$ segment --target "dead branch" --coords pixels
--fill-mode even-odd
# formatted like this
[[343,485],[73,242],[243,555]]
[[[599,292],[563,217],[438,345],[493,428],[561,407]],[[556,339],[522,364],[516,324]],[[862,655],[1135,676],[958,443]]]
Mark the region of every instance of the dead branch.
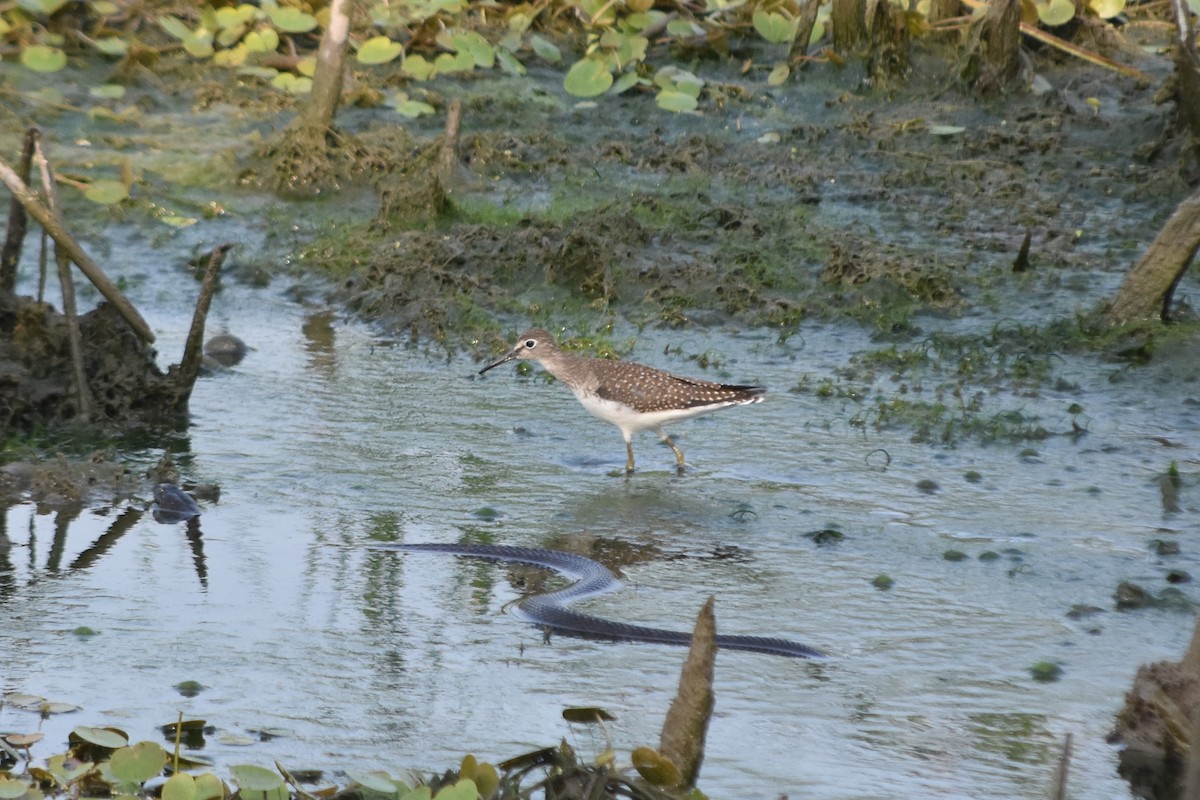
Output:
[[113,305],[133,331],[146,343],[153,343],[155,337],[148,324],[115,284],[111,282],[100,268],[46,207],[7,162],[0,158],[0,178],[28,214],[33,217],[78,266],[85,275],[108,301]]
[[[64,317],[67,329],[76,397],[78,419],[83,422],[90,421],[93,405],[84,363],[82,337],[78,318],[74,283],[70,268],[71,262],[63,249],[56,244],[54,249],[61,289]],[[49,163],[41,146],[40,136],[34,136],[35,160],[38,166],[49,209],[57,223],[61,224],[61,213],[55,183]]]
[[217,279],[225,254],[235,245],[231,243],[224,243],[213,249],[209,256],[197,303],[176,378],[181,397],[189,397],[198,375],[202,358],[203,342],[206,319],[217,284]]

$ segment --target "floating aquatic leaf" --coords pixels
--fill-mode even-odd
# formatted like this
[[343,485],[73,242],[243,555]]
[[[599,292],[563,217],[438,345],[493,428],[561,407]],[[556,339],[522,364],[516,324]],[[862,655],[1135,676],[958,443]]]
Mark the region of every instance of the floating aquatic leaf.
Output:
[[423,81],[429,78],[433,73],[434,69],[434,65],[423,57],[419,55],[406,57],[402,69],[403,72],[418,81]]
[[400,788],[387,772],[381,771],[370,771],[370,772],[350,770],[346,774],[350,779],[364,788],[384,794],[395,794]]
[[181,41],[185,50],[189,55],[198,58],[208,58],[214,53],[213,42],[213,32],[207,29],[200,28],[184,37]]
[[452,45],[461,53],[467,54],[472,58],[474,66],[487,69],[493,68],[495,61],[495,48],[481,35],[473,30],[454,34],[451,38]]
[[274,87],[282,90],[294,95],[306,94],[311,92],[312,84],[312,78],[301,76],[297,76],[291,73],[284,72],[276,75],[271,82]]
[[303,76],[312,77],[315,75],[316,67],[316,60],[315,56],[307,56],[296,61],[296,69],[299,74]]
[[634,69],[620,75],[614,82],[610,90],[610,94],[617,95],[622,93],[643,81]]
[[1037,4],[1039,16],[1042,23],[1048,26],[1056,26],[1064,24],[1074,18],[1076,9],[1073,0],[1049,0],[1049,2]]
[[388,104],[395,109],[397,113],[410,119],[425,115],[436,113],[435,107],[427,103],[410,99],[406,93],[397,93]]
[[608,90],[613,82],[613,76],[606,65],[599,59],[588,57],[575,63],[568,71],[564,79],[564,88],[571,95],[584,98],[597,96]]
[[118,99],[125,96],[126,88],[119,84],[103,84],[103,85],[91,88],[89,92],[92,96],[103,99]]
[[37,696],[21,693],[8,693],[3,696],[3,701],[7,704],[23,710],[32,710],[36,711],[42,704],[46,702],[44,697]]
[[43,704],[38,710],[44,714],[59,714],[72,713],[80,710],[80,706],[73,704],[62,702],[55,702],[51,701]]
[[252,66],[244,66],[238,69],[238,74],[255,77],[268,81],[271,81],[280,74],[275,68]]
[[268,16],[275,27],[286,33],[305,33],[317,27],[317,19],[312,15],[290,6],[280,6],[267,9]]
[[158,23],[168,34],[181,41],[187,38],[191,33],[191,29],[183,22],[174,16],[168,15],[160,15],[158,18]]
[[129,197],[129,188],[120,180],[99,180],[92,183],[84,192],[86,198],[92,202],[101,205],[110,205],[123,201]]
[[10,779],[6,777],[0,777],[0,800],[15,800],[23,797],[30,789],[29,785],[22,781]]
[[1125,10],[1126,0],[1089,0],[1088,6],[1102,19],[1110,19],[1120,14]]
[[225,797],[226,792],[224,783],[215,775],[211,773],[204,773],[195,777],[195,796],[192,800],[219,800]]
[[769,12],[760,8],[753,13],[752,22],[755,29],[766,41],[773,43],[780,43],[791,42],[795,37],[797,25],[797,21],[777,12]]
[[244,42],[240,42],[235,47],[228,49],[215,52],[213,56],[213,63],[217,66],[231,68],[235,68],[243,66],[249,58],[250,51]]
[[477,800],[479,793],[475,783],[469,779],[461,779],[451,786],[445,786],[435,795],[435,800]]
[[550,63],[558,63],[562,58],[560,49],[551,42],[536,34],[530,35],[530,44],[536,54],[544,60]]
[[34,14],[41,14],[47,16],[51,16],[61,8],[66,2],[66,0],[18,0],[17,5],[22,8]]
[[160,218],[159,221],[167,225],[178,228],[188,227],[197,223],[199,218],[174,215],[168,215]]
[[123,747],[114,752],[108,766],[113,774],[121,783],[139,785],[161,773],[166,763],[167,755],[161,746],[153,742],[143,741],[131,746]]
[[79,761],[67,754],[61,754],[48,758],[47,767],[51,777],[62,785],[67,785],[73,783],[79,778],[94,770],[94,763],[87,761]]
[[272,791],[284,785],[284,780],[278,772],[254,765],[234,765],[229,768],[230,775],[242,790],[266,792]]
[[436,74],[451,74],[470,71],[474,69],[475,63],[473,56],[469,53],[457,53],[453,55],[446,53],[441,53],[434,59],[434,69]]
[[689,19],[674,19],[667,23],[666,31],[672,36],[679,38],[689,38],[705,35],[705,29],[694,21]]
[[678,769],[671,761],[654,749],[647,747],[641,747],[632,752],[632,761],[639,774],[650,783],[660,786],[676,786],[681,780],[681,775]]
[[60,71],[67,65],[67,56],[60,48],[44,45],[32,45],[23,49],[21,53],[21,63],[27,68],[36,72],[49,73]]
[[99,38],[93,41],[93,45],[97,51],[105,55],[121,57],[128,51],[128,44],[123,40],[114,36],[108,36]]
[[173,775],[162,785],[161,800],[196,800],[196,781],[192,776],[186,773],[181,772]]
[[367,40],[357,51],[356,60],[360,63],[368,65],[375,65],[387,63],[400,56],[403,52],[403,46],[399,43],[392,41],[389,37],[380,35]]
[[520,76],[525,75],[527,71],[524,65],[507,49],[498,49],[495,53],[496,59],[503,71],[511,75]]
[[257,11],[255,7],[248,4],[243,4],[237,7],[227,6],[215,10],[215,24],[222,29],[238,27],[247,24],[255,18]]
[[44,738],[44,733],[39,733],[21,734],[12,733],[3,735],[3,740],[14,747],[23,748],[27,748],[40,741]]
[[775,86],[781,85],[787,80],[790,75],[790,66],[786,63],[780,63],[775,66],[768,75],[767,81],[768,85]]
[[77,726],[72,730],[71,735],[99,747],[115,750],[128,745],[128,737],[124,732],[114,728],[109,728],[86,726]]
[[265,28],[252,31],[245,36],[244,43],[250,52],[260,53],[268,53],[275,52],[279,45],[279,34],[272,28]]

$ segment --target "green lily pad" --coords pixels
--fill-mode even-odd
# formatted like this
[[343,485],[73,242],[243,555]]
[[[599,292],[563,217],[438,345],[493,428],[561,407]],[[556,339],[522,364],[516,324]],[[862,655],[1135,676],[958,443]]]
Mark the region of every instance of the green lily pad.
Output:
[[181,41],[188,37],[191,33],[191,29],[186,24],[176,17],[169,15],[160,15],[158,18],[158,23],[168,34]]
[[618,95],[643,82],[643,81],[634,69],[620,75],[614,82],[610,90],[610,94]]
[[229,772],[232,778],[242,790],[265,792],[270,792],[284,785],[284,781],[281,775],[276,771],[267,769],[254,765],[234,765],[229,768]]
[[363,43],[356,55],[356,59],[359,63],[367,65],[375,65],[387,63],[400,56],[403,52],[403,46],[387,37],[380,35],[372,38]]
[[166,763],[167,755],[161,746],[153,742],[143,741],[131,746],[123,747],[114,752],[109,763],[110,770],[117,779],[123,783],[140,785],[161,773]]
[[195,777],[195,795],[193,800],[220,800],[226,796],[226,788],[224,784],[217,776],[212,773],[204,773]]
[[287,72],[283,72],[276,75],[271,82],[274,87],[294,95],[308,94],[311,90],[312,86],[312,79],[308,77],[298,76]]
[[396,781],[387,773],[383,771],[373,771],[367,772],[363,771],[349,770],[346,777],[366,789],[383,794],[395,794],[399,788]]
[[527,71],[525,67],[509,50],[503,49],[497,49],[495,52],[496,59],[501,69],[506,73],[516,76],[521,76],[525,75]]
[[415,55],[406,57],[401,70],[407,75],[418,81],[423,81],[428,79],[434,72],[434,65],[422,56],[418,55]]
[[394,98],[389,104],[402,116],[412,119],[422,116],[436,113],[436,108],[430,104],[420,101],[410,99],[402,93]]
[[478,33],[473,31],[455,33],[451,38],[452,45],[461,53],[469,54],[472,59],[474,66],[487,69],[493,68],[495,61],[495,47]]
[[161,794],[161,800],[196,800],[196,781],[192,776],[186,773],[180,772],[171,776],[162,787]]
[[530,35],[530,44],[536,54],[541,58],[550,63],[558,63],[562,57],[561,50],[551,42],[536,34]]
[[[95,97],[103,99],[118,99],[123,97],[126,93],[126,88],[119,84],[104,84],[99,86],[93,87],[89,90],[89,94]],[[75,633],[79,635],[78,628]]]
[[129,197],[129,188],[120,180],[99,180],[92,183],[84,192],[85,196],[89,201],[101,205],[111,205],[122,201]]
[[445,786],[435,795],[435,800],[477,800],[478,794],[478,790],[474,782],[469,779],[462,779],[451,786]]
[[773,68],[769,74],[767,80],[768,85],[775,86],[780,86],[787,80],[790,75],[790,66],[786,63],[780,63]]
[[273,28],[264,28],[263,29],[252,31],[245,36],[244,43],[250,52],[255,52],[268,53],[275,52],[279,45],[279,35]]
[[667,112],[694,112],[700,105],[700,101],[685,92],[668,89],[664,89],[654,98],[654,102],[663,110]]
[[797,22],[777,12],[768,12],[758,8],[752,16],[752,22],[756,31],[767,41],[773,43],[783,43],[790,42],[795,38]]
[[128,46],[126,42],[118,37],[114,36],[107,36],[94,40],[93,45],[97,51],[105,55],[120,57],[124,55],[128,51]]
[[0,800],[15,800],[23,797],[30,790],[30,786],[23,781],[0,777]]
[[32,45],[23,49],[21,53],[21,63],[27,68],[35,72],[50,73],[62,70],[67,64],[67,56],[60,48],[43,45]]
[[47,16],[51,16],[61,8],[66,2],[66,0],[18,0],[17,5],[23,9],[36,15],[39,14]]
[[573,65],[568,71],[564,79],[564,88],[570,94],[577,97],[595,97],[607,91],[613,83],[613,76],[604,63],[594,58],[584,58]]
[[1042,23],[1048,26],[1058,26],[1064,24],[1074,18],[1076,9],[1073,0],[1049,0],[1049,2],[1037,3],[1038,14]]
[[128,744],[128,736],[118,729],[87,726],[77,726],[72,730],[71,734],[79,739],[100,747],[114,750],[124,747]]
[[268,16],[273,25],[281,31],[288,33],[305,33],[317,27],[317,21],[315,17],[296,8],[287,6],[266,9]]

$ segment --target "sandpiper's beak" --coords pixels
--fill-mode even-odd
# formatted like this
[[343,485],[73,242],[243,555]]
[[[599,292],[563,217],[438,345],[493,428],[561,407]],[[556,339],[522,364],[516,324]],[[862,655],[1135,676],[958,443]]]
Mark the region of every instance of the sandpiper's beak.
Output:
[[497,361],[481,369],[478,374],[481,375],[492,369],[508,362],[516,358],[519,351],[519,347],[515,348],[506,355]]

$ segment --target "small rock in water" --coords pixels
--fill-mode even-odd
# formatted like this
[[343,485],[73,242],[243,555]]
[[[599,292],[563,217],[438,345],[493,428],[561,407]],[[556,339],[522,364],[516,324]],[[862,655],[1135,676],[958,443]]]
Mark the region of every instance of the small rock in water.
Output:
[[224,366],[229,367],[236,365],[242,361],[250,349],[240,338],[230,334],[220,334],[210,339],[205,345],[204,354]]

